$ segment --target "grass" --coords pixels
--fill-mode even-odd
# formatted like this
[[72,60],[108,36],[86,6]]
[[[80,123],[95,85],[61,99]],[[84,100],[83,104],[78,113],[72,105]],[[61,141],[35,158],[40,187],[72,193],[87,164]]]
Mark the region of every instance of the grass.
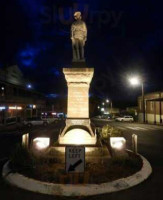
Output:
[[97,184],[111,181],[129,176],[135,173],[141,169],[142,165],[142,161],[140,157],[130,152],[129,152],[127,157],[117,157],[105,160],[103,163],[91,162],[87,162],[85,168],[85,173],[67,174],[65,171],[65,164],[60,162],[59,160],[54,157],[48,156],[48,154],[36,156],[31,152],[24,148],[19,146],[16,150],[11,157],[11,161],[10,166],[12,168],[13,172],[17,172],[29,177],[39,180],[47,182],[72,184],[79,183],[83,184],[88,183],[95,183]]

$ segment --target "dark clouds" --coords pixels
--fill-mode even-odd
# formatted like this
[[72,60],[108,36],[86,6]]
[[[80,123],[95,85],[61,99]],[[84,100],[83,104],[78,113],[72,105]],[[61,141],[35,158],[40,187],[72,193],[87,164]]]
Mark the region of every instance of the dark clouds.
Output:
[[69,38],[70,25],[72,21],[72,13],[76,7],[81,10],[88,26],[88,39],[86,47],[86,56],[88,66],[95,68],[95,75],[92,86],[92,92],[101,96],[110,96],[115,99],[135,99],[140,93],[139,89],[134,90],[128,87],[126,79],[127,74],[141,74],[145,77],[146,83],[146,91],[160,90],[163,86],[162,79],[162,67],[163,61],[161,57],[163,40],[161,1],[156,1],[150,0],[146,1],[114,0],[107,1],[101,0],[80,0],[69,0],[71,1],[55,0],[48,1],[42,0],[8,0],[6,3],[6,11],[5,30],[6,40],[5,53],[1,59],[1,63],[18,64],[24,72],[26,76],[36,82],[38,89],[44,92],[52,92],[57,93],[60,91],[64,81],[60,81],[63,77],[62,72],[63,67],[71,66],[71,42]]

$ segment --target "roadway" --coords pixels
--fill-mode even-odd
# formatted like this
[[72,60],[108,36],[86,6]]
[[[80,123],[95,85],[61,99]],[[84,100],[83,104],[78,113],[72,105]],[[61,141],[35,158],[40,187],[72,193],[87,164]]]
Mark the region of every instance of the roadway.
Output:
[[[131,138],[132,134],[138,134],[138,152],[147,158],[150,162],[153,168],[153,172],[149,179],[137,186],[127,190],[116,193],[100,195],[101,196],[95,196],[84,198],[80,197],[80,199],[99,200],[107,199],[112,200],[146,200],[146,199],[151,200],[158,199],[156,200],[161,200],[163,195],[162,191],[163,181],[163,126],[152,125],[133,123],[128,123],[118,122],[103,120],[93,121],[96,126],[100,127],[106,124],[109,124],[118,128],[123,131],[124,135],[127,140],[127,148],[131,149]],[[58,199],[56,200],[65,199],[79,199],[77,198],[55,197],[43,195],[21,190],[16,188],[12,186],[7,185],[0,176],[0,199],[5,200],[10,200],[8,199],[17,200],[27,200],[31,199],[40,200],[47,200]],[[1,170],[3,164],[15,147],[15,145],[21,141],[21,132],[10,132],[3,134],[0,130],[0,164]],[[56,126],[57,132],[60,128],[60,125],[51,125],[48,129],[43,131],[45,133],[46,132],[53,133],[57,139],[57,135],[54,131]],[[43,128],[36,128],[33,132],[40,132]]]

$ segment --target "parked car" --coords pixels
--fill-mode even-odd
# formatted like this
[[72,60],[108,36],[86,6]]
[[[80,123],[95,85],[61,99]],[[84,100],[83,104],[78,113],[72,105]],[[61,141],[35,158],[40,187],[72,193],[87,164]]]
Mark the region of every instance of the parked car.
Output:
[[42,116],[41,119],[45,121],[46,120],[50,123],[56,122],[58,119],[53,117],[48,117]]
[[102,118],[101,115],[97,115],[99,116],[95,116],[92,118],[97,119],[101,119]]
[[8,117],[6,120],[6,125],[12,125],[17,123],[17,117]]
[[126,122],[133,122],[134,120],[132,116],[125,116],[121,117],[117,117],[115,120],[117,121]]
[[94,119],[111,119],[111,116],[109,115],[97,115],[99,116],[95,116]]
[[49,123],[49,121],[45,119],[43,119],[40,117],[31,117],[33,118],[28,118],[25,120],[24,121],[24,125],[31,127],[31,126],[36,125],[42,125],[47,126]]
[[105,114],[100,117],[103,119],[111,119],[111,115]]

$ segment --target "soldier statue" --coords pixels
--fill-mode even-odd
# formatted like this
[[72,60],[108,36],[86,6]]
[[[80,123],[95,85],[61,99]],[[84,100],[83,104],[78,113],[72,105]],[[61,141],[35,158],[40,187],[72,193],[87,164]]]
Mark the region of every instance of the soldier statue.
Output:
[[73,57],[73,61],[75,62],[85,61],[84,54],[84,49],[85,43],[87,39],[87,28],[85,23],[82,19],[81,14],[81,12],[75,12],[74,15],[75,20],[71,26],[71,37],[72,43]]

